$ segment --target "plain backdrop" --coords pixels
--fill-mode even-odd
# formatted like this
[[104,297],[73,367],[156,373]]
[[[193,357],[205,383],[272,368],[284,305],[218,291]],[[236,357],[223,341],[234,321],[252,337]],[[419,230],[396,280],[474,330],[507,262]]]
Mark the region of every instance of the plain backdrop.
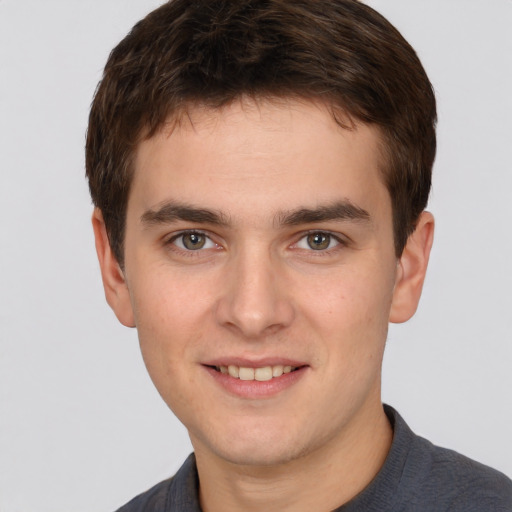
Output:
[[[135,331],[120,327],[104,300],[90,225],[91,206],[84,174],[83,146],[89,106],[109,51],[142,16],[161,3],[154,0],[0,0],[0,512],[109,512],[138,493],[175,472],[191,449],[186,432],[160,399],[143,367]],[[384,400],[397,408],[416,432],[512,475],[512,369],[512,232],[511,228],[512,158],[512,1],[506,0],[375,0],[368,2],[387,16],[416,48],[436,89],[439,107],[439,148],[430,207],[437,219],[436,240],[420,310],[410,323],[391,327],[384,367]]]

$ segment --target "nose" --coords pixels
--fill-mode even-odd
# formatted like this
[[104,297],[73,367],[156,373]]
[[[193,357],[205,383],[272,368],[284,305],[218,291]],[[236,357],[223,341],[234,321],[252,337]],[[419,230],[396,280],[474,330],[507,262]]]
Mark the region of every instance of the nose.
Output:
[[222,287],[223,291],[216,307],[217,322],[248,339],[258,339],[278,332],[291,324],[295,314],[291,299],[287,293],[286,279],[278,261],[274,261],[266,250],[247,249],[231,259],[227,266]]

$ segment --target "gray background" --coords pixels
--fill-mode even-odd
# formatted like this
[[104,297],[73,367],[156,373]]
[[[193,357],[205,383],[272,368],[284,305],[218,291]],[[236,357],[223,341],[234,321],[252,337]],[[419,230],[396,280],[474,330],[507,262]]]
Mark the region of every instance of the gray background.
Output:
[[[83,149],[88,107],[109,51],[138,19],[161,2],[148,0],[0,0],[0,512],[110,511],[149,486],[173,473],[191,449],[185,431],[165,406],[149,381],[140,358],[135,331],[120,326],[104,301],[89,220],[91,205],[84,176]],[[510,399],[512,350],[511,194],[512,120],[512,2],[508,0],[375,0],[368,2],[387,16],[416,48],[434,84],[439,100],[439,148],[430,208],[437,217],[436,240],[420,310],[411,323],[391,328],[384,368],[384,400],[396,406],[415,430],[438,444],[448,446],[512,475],[512,403]]]

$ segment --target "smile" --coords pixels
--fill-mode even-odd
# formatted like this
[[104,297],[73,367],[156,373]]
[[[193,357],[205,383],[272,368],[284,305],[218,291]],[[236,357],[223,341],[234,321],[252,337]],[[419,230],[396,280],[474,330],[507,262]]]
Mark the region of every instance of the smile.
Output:
[[246,381],[268,381],[274,378],[280,377],[284,374],[288,374],[298,369],[296,367],[285,365],[281,365],[267,366],[255,368],[238,366],[234,365],[224,366],[215,366],[215,370],[223,374],[228,375],[234,378]]

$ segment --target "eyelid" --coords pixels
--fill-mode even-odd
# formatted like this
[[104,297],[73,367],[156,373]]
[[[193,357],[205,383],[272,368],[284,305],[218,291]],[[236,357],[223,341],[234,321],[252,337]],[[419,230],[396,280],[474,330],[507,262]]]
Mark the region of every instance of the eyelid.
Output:
[[[349,241],[347,237],[340,234],[328,230],[316,229],[311,229],[301,233],[297,238],[296,242],[292,243],[292,247],[296,247],[302,250],[308,251],[319,255],[322,253],[328,253],[335,250],[339,247],[344,247],[348,245]],[[336,245],[325,249],[315,250],[311,248],[303,248],[297,247],[300,242],[305,239],[312,234],[321,234],[326,235],[336,242]]]
[[[188,253],[192,253],[199,252],[210,249],[218,248],[222,246],[214,240],[211,234],[204,230],[198,229],[184,229],[177,232],[175,232],[168,236],[164,238],[164,245],[169,246],[174,246],[177,250]],[[186,248],[178,246],[175,242],[179,239],[185,235],[196,234],[205,237],[214,247],[203,247],[194,251]]]
[[[192,229],[183,229],[166,236],[163,240],[164,246],[174,246],[179,251],[191,254],[214,248],[219,249],[223,248],[223,244],[215,240],[217,237],[206,230],[190,228]],[[299,249],[320,255],[322,253],[328,253],[335,250],[339,247],[345,247],[350,244],[350,239],[345,235],[325,229],[309,229],[296,235],[296,241],[292,243],[291,248],[297,248],[298,243],[312,234],[322,234],[327,235],[336,242],[336,246],[321,250],[315,250],[311,248],[299,248]],[[174,243],[175,241],[186,234],[195,234],[203,236],[215,246],[213,247],[208,247],[195,250],[196,251],[180,247]]]

